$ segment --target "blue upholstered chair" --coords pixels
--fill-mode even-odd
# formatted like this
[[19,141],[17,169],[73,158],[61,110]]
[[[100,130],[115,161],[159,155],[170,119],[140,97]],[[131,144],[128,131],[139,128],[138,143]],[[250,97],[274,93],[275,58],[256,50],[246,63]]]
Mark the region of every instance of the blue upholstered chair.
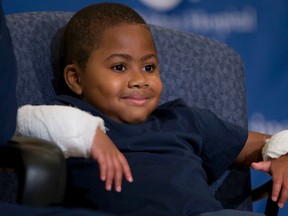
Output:
[[[152,31],[159,57],[161,77],[165,88],[160,103],[180,97],[185,99],[189,105],[207,108],[211,110],[221,118],[246,128],[247,124],[246,98],[245,83],[242,61],[237,53],[222,43],[200,36],[176,31],[151,25]],[[7,23],[10,30],[18,67],[17,90],[18,107],[25,104],[45,104],[56,94],[52,83],[53,77],[53,72],[60,70],[59,60],[61,59],[60,44],[61,32],[60,28],[66,24],[72,14],[68,12],[34,12],[19,14],[7,15]],[[252,210],[249,168],[232,167],[223,177],[216,182],[211,183],[216,196],[226,208]]]

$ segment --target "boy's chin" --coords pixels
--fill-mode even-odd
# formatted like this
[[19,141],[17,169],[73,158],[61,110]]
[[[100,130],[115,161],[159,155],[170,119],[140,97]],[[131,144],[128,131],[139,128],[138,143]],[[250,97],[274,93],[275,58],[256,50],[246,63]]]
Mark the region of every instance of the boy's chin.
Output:
[[125,109],[118,109],[117,112],[103,113],[104,114],[109,118],[115,122],[119,123],[134,124],[140,124],[146,122],[149,117],[153,111],[153,109],[151,108],[149,109],[145,107],[144,108],[134,107],[125,107]]
[[132,124],[139,124],[143,123],[147,120],[147,116],[146,118],[130,118],[123,121],[123,123]]
[[135,115],[131,114],[131,115],[125,117],[125,116],[122,117],[120,121],[120,122],[130,124],[139,124],[143,123],[148,119],[148,115]]

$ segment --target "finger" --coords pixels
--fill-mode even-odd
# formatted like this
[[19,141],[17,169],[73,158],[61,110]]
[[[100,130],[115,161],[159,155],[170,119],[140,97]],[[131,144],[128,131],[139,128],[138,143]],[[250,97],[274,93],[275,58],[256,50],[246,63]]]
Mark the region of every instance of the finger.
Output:
[[278,181],[274,182],[276,181],[273,181],[272,192],[271,199],[275,202],[277,202],[281,189],[282,184]]
[[131,170],[129,165],[125,157],[121,154],[119,159],[121,162],[123,168],[123,172],[127,181],[131,183],[133,182],[133,179]]
[[283,182],[283,178],[284,178],[282,169],[275,169],[275,165],[278,162],[274,161],[272,169],[272,183],[273,181],[272,189],[272,193],[271,198],[275,203],[279,198],[279,196],[282,188]]
[[281,208],[283,208],[287,200],[288,196],[288,186],[286,182],[288,181],[288,177],[287,174],[284,174],[283,180],[282,184],[280,197],[278,201],[278,206]]
[[121,163],[118,158],[115,157],[114,162],[115,172],[114,181],[115,189],[117,192],[121,192],[122,188],[122,181],[123,171]]
[[278,206],[279,208],[283,208],[287,199],[287,193],[285,193],[285,196],[283,196],[284,194],[283,195],[281,190],[281,196],[279,200],[278,201]]
[[112,187],[112,184],[114,176],[114,170],[113,159],[108,159],[107,162],[108,167],[107,168],[107,172],[105,186],[106,190],[111,191]]
[[107,176],[107,172],[108,166],[106,160],[104,156],[99,156],[97,160],[97,161],[99,165],[100,175],[100,179],[103,181],[105,181]]
[[261,171],[268,173],[270,173],[271,169],[271,161],[265,161],[261,162],[255,163],[257,162],[255,162],[251,164],[251,167],[256,170]]

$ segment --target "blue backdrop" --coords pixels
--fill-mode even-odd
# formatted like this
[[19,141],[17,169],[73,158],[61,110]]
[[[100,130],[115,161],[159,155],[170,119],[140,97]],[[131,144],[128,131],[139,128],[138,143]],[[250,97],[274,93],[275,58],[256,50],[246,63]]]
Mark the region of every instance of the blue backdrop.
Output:
[[[288,12],[288,0],[282,0],[275,1],[267,0],[220,0],[216,1],[210,0],[120,0],[114,2],[125,3],[135,9],[150,23],[161,25],[181,30],[203,34],[225,42],[239,52],[243,59],[246,72],[249,124],[249,129],[272,134],[283,129],[288,129]],[[91,0],[3,0],[3,6],[6,14],[30,11],[46,11],[51,10],[76,11],[89,4],[102,1]],[[256,172],[252,172],[252,183],[253,187],[267,180],[267,176]],[[254,211],[263,211],[264,205],[264,201],[254,205]],[[288,215],[288,203],[285,209],[280,210],[280,215]]]

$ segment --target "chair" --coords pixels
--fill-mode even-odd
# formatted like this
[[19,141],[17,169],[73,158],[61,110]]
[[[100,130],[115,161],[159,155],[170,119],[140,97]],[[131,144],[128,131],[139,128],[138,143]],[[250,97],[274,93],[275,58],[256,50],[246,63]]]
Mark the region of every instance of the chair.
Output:
[[[161,103],[180,97],[184,98],[189,105],[207,108],[211,110],[221,118],[247,128],[246,97],[245,83],[242,62],[240,56],[224,44],[201,36],[167,29],[162,27],[151,25],[151,29],[159,56],[160,70],[164,88]],[[60,49],[61,27],[65,25],[73,13],[69,12],[32,12],[7,15],[7,24],[10,30],[18,67],[17,94],[18,107],[27,104],[45,104],[56,94],[52,84],[53,72],[60,70],[61,53]],[[211,184],[216,196],[222,203],[224,207],[242,210],[252,210],[252,205],[249,168],[232,167],[221,179]]]

